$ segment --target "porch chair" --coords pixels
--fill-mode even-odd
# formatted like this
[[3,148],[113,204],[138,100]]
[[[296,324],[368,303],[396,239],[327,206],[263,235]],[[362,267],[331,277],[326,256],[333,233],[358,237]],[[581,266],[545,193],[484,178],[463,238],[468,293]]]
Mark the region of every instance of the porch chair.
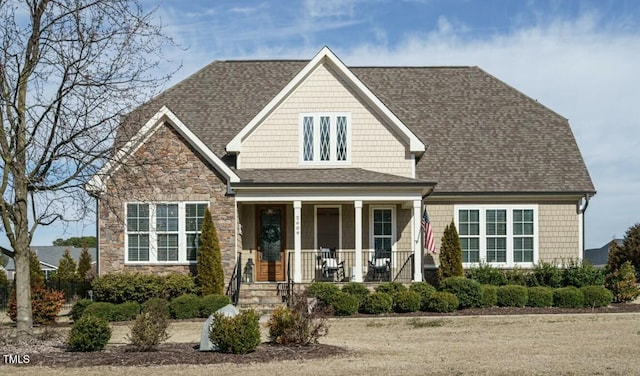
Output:
[[388,250],[375,250],[373,259],[369,260],[369,271],[371,275],[371,279],[375,281],[390,281],[391,261],[391,252]]
[[338,253],[335,248],[320,247],[319,251],[318,260],[318,267],[320,270],[322,275],[322,279],[326,281],[342,281],[344,278],[344,261],[339,261]]

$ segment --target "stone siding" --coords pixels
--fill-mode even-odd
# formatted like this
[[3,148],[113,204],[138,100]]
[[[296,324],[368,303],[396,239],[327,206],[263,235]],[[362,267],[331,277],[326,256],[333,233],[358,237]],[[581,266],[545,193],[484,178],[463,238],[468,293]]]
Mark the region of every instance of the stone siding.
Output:
[[100,274],[129,271],[136,271],[160,274],[171,272],[187,273],[195,271],[195,264],[154,264],[125,264],[125,207],[127,202],[159,202],[204,201],[208,202],[218,234],[226,283],[230,279],[235,263],[235,244],[236,240],[234,198],[228,195],[225,181],[208,162],[202,159],[170,125],[160,125],[156,132],[139,148],[128,162],[116,171],[107,182],[107,191],[101,198],[99,204],[100,227],[99,232],[99,260]]

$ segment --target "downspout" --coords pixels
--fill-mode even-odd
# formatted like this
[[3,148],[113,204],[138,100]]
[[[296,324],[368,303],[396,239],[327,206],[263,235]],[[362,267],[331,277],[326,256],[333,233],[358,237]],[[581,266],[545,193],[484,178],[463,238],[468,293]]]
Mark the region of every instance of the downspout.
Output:
[[100,276],[100,251],[99,222],[100,215],[99,212],[99,199],[98,194],[94,196],[96,203],[96,276]]
[[582,240],[581,238],[582,245],[581,249],[582,255],[582,259],[584,259],[585,243],[585,216],[584,214],[589,205],[590,195],[585,193],[584,200],[582,203],[579,208],[579,215],[581,215],[582,223],[582,231],[581,229],[582,235]]

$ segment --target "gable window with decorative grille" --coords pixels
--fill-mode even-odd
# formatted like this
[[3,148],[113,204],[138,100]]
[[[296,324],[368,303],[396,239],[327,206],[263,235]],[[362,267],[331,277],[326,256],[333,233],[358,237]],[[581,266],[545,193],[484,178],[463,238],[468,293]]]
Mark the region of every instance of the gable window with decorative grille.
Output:
[[350,163],[351,144],[351,123],[350,114],[346,113],[319,113],[317,114],[301,114],[300,119],[301,128],[300,135],[300,160],[301,164],[346,164]]

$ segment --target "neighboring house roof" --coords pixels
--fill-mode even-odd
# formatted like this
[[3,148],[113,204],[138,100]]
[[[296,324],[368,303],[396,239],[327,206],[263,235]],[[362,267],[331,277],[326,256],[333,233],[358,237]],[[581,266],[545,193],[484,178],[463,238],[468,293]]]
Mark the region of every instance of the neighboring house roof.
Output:
[[[567,120],[491,75],[476,67],[349,67],[350,72],[426,146],[426,151],[416,166],[416,179],[439,183],[434,194],[463,193],[555,193],[594,194],[595,190]],[[224,161],[232,156],[224,149],[308,65],[309,61],[280,61],[215,61],[166,91],[129,116],[117,137],[117,145],[121,148],[165,104],[210,150]]]
[[608,260],[608,255],[610,247],[613,242],[616,242],[618,246],[622,246],[623,242],[623,239],[615,239],[598,248],[586,249],[584,252],[584,259],[590,262],[593,266],[598,267],[603,267],[607,264]]
[[[32,251],[36,253],[43,269],[57,269],[59,262],[63,255],[65,250],[69,250],[71,255],[77,263],[83,248],[81,248],[62,246],[31,246]],[[93,263],[97,259],[96,254],[96,248],[88,248],[89,253]],[[14,271],[15,269],[14,261],[11,257],[6,267],[6,271]],[[10,257],[14,256],[11,250],[11,254]]]

